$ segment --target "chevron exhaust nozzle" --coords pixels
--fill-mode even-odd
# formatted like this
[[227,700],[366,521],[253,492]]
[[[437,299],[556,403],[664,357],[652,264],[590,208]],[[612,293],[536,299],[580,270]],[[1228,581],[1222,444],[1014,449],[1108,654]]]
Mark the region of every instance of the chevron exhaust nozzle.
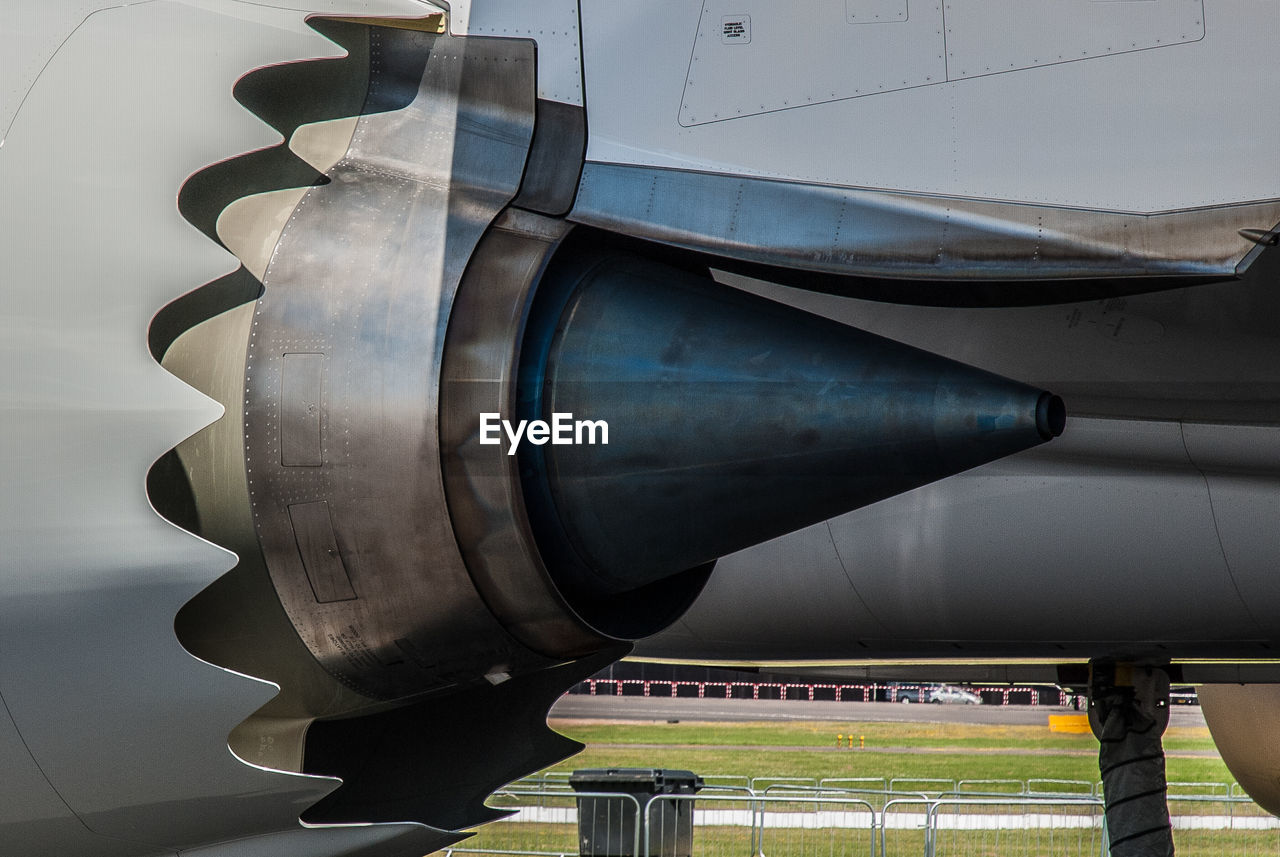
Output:
[[613,255],[574,260],[541,283],[522,352],[519,394],[523,418],[551,423],[558,415],[608,423],[608,443],[523,444],[519,450],[526,505],[548,567],[559,584],[578,598],[612,598],[713,561],[729,553],[1045,442],[1063,431],[1066,414],[1062,400],[1050,393],[638,257]]

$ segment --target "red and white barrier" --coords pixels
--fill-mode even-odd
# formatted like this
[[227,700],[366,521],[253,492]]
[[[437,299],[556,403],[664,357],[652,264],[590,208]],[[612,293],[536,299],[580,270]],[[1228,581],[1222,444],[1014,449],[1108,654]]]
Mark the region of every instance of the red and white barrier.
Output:
[[[590,695],[626,695],[627,688],[638,689],[639,695],[677,698],[681,687],[695,689],[697,698],[706,698],[709,687],[717,698],[733,699],[735,688],[750,688],[752,699],[761,699],[761,688],[775,690],[779,699],[786,700],[793,689],[805,694],[809,701],[815,701],[817,691],[833,691],[835,701],[875,701],[882,686],[877,683],[868,684],[788,683],[767,682],[619,679],[603,679],[594,678],[585,680],[586,692]],[[1011,694],[1027,694],[1028,698],[1025,704],[1040,705],[1040,689],[1028,686],[987,686],[973,689],[979,694],[998,695],[1001,705],[1011,704]],[[899,691],[905,690],[923,702],[923,685],[896,685]],[[1058,705],[1068,706],[1072,697],[1060,689]],[[858,699],[851,698],[856,693]]]

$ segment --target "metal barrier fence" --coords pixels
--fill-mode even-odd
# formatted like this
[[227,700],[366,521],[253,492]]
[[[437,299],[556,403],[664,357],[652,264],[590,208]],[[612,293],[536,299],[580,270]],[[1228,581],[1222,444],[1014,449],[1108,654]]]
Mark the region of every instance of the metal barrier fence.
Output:
[[1170,794],[1169,803],[1175,846],[1178,853],[1212,854],[1216,857],[1253,857],[1264,854],[1280,854],[1280,820],[1268,813],[1247,797],[1206,795],[1182,795]]
[[959,798],[938,800],[929,804],[925,828],[926,843],[923,852],[926,857],[960,857],[964,855],[1070,855],[1074,857],[1105,857],[1107,850],[1104,813],[1101,801],[1090,798],[1058,798],[1030,800],[1018,797],[1004,798]]
[[[991,846],[1017,845],[1009,854],[1042,857],[1096,857],[1103,854],[1102,803],[1094,799],[968,798],[892,797],[880,806],[867,797],[826,793],[657,795],[643,808],[634,795],[531,790],[498,792],[491,804],[515,814],[482,829],[476,839],[448,850],[447,857],[470,855],[516,855],[520,857],[568,857],[579,854],[640,855],[651,857],[884,857],[1005,854]],[[578,797],[585,799],[585,824],[579,827]]]
[[[882,698],[892,702],[900,701],[904,697],[913,702],[925,702],[933,685],[913,683],[892,683],[848,684],[793,682],[755,682],[725,679],[715,680],[635,679],[592,678],[583,681],[570,692],[580,692],[590,695],[661,697],[781,699],[872,702]],[[972,688],[989,704],[1042,704],[1041,693],[1052,696],[1055,691],[1048,688],[1027,686],[986,686]],[[1072,698],[1064,691],[1057,689],[1055,703],[1062,706],[1068,705]]]
[[[511,814],[481,829],[479,834],[465,845],[450,849],[445,854],[557,855],[561,857],[572,857],[598,846],[601,853],[639,855],[645,834],[639,798],[631,794],[607,792],[578,792],[555,789],[543,790],[501,790],[491,797],[488,805]],[[579,823],[579,806],[585,806],[588,814],[583,825]]]
[[[1102,783],[1098,781],[1047,778],[1013,779],[981,779],[846,777],[825,778],[774,776],[749,777],[744,775],[706,774],[701,777],[707,789],[714,789],[765,793],[782,788],[820,791],[905,793],[937,796],[994,795],[1010,794],[1037,797],[1102,797]],[[1212,797],[1249,799],[1237,783],[1169,781],[1167,785],[1170,796],[1193,798]],[[545,789],[571,791],[568,772],[550,771],[523,778],[507,786],[508,790]]]
[[[504,855],[523,857],[575,857],[580,854],[613,857],[877,857],[1108,857],[1103,800],[1090,794],[976,794],[962,789],[992,784],[1005,788],[1020,781],[966,781],[955,783],[959,791],[936,794],[894,792],[884,788],[838,789],[829,786],[771,782],[761,792],[730,783],[709,787],[699,794],[656,795],[646,802],[644,796],[604,792],[575,792],[560,788],[509,788],[494,795],[490,805],[514,814],[481,829],[476,838],[449,850],[445,857]],[[1169,803],[1177,853],[1238,857],[1265,853],[1280,854],[1280,821],[1246,797],[1233,796],[1229,787],[1214,783],[1212,792],[1195,795],[1170,794]],[[1079,785],[1076,781],[1040,781],[1056,787]]]

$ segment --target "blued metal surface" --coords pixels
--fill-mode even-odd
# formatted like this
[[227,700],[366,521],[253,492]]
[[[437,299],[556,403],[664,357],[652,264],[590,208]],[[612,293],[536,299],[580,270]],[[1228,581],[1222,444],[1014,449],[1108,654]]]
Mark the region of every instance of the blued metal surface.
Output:
[[517,413],[517,376],[520,348],[534,288],[550,256],[569,229],[567,223],[508,210],[481,241],[459,289],[449,328],[441,376],[440,434],[446,494],[460,550],[475,584],[488,606],[514,636],[535,651],[562,657],[598,648],[606,640],[575,616],[549,577],[529,527],[519,480],[518,459],[501,447],[478,444],[478,422],[480,413]]
[[[445,331],[459,279],[483,231],[518,188],[532,131],[534,106],[533,47],[529,42],[429,35],[388,29],[375,47],[373,93],[395,86],[417,87],[408,108],[361,117],[346,156],[329,172],[330,184],[308,191],[286,227],[264,279],[265,292],[257,307],[246,367],[246,458],[255,525],[276,589],[303,641],[330,674],[370,697],[393,698],[449,686],[461,680],[541,662],[504,632],[477,594],[456,547],[441,480],[436,411]],[[324,355],[320,466],[284,467],[280,465],[281,372],[289,354]],[[304,570],[289,514],[290,505],[327,500],[338,552],[356,598],[319,603]],[[403,79],[397,68],[428,52],[422,81]]]
[[1271,228],[1280,210],[1274,202],[1142,215],[909,194],[730,175],[592,162],[585,166],[571,221],[681,247],[754,262],[838,274],[980,280],[1160,276],[1230,276],[1256,245],[1237,234],[1244,227]]
[[702,572],[666,583],[647,594],[630,593],[617,601],[580,598],[581,592],[563,590],[564,570],[553,560],[548,564],[537,544],[529,518],[555,517],[548,497],[537,495],[534,508],[527,509],[524,485],[531,477],[503,445],[479,444],[478,414],[495,413],[514,419],[522,408],[517,377],[534,288],[568,228],[565,223],[510,209],[484,238],[468,268],[451,321],[444,362],[440,419],[446,486],[454,529],[470,573],[490,609],[518,639],[535,650],[557,658],[586,653],[621,638],[632,639],[661,629],[692,602],[706,578]]
[[[556,330],[544,353],[526,346],[523,415],[551,421],[555,413],[608,424],[608,443],[526,445],[520,451],[545,480],[568,546],[557,567],[580,591],[618,595],[742,548],[1043,442],[1053,433],[1036,422],[1040,390],[635,257],[589,257],[556,273],[558,289],[574,289],[541,323]],[[544,546],[557,537],[540,531]]]
[[0,688],[24,743],[81,827],[64,838],[56,821],[58,809],[35,804],[40,790],[15,772],[0,782],[0,837],[37,817],[49,820],[48,836],[23,855],[152,853],[295,826],[298,812],[334,786],[331,782],[249,768],[230,754],[225,737],[233,726],[274,694],[274,687],[200,663],[174,639],[173,618],[183,603],[229,568],[235,557],[183,532],[156,516],[143,489],[149,464],[179,440],[218,417],[220,409],[158,367],[146,349],[147,320],[177,295],[235,269],[235,260],[183,221],[174,202],[185,178],[210,163],[275,142],[274,134],[230,98],[235,79],[258,65],[332,54],[333,46],[306,27],[301,13],[230,3],[221,12],[158,1],[91,14],[63,43],[29,91],[0,152],[0,247],[6,260],[0,405],[6,490],[0,497],[4,550],[0,563]]

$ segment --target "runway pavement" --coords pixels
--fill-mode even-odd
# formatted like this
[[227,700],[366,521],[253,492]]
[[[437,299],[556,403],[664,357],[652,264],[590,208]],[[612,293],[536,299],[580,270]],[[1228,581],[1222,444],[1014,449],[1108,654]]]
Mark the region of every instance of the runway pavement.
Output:
[[[550,718],[602,720],[647,721],[689,720],[694,721],[772,721],[787,720],[879,722],[930,722],[1008,725],[1045,725],[1049,714],[1073,713],[1072,709],[1055,706],[999,705],[949,705],[783,700],[706,699],[627,696],[595,696],[576,694],[563,696],[551,710]],[[1199,707],[1179,705],[1171,708],[1171,726],[1203,727],[1205,723]]]

